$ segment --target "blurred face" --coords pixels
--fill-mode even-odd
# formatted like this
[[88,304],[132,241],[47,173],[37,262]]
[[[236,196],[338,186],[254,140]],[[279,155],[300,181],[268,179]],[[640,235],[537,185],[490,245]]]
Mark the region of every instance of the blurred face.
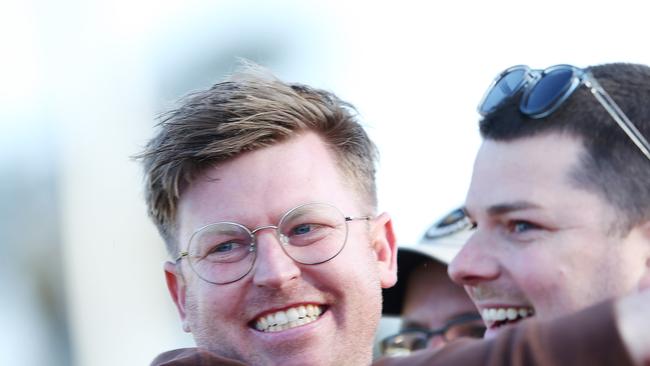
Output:
[[[370,364],[373,337],[381,312],[381,288],[392,286],[396,280],[395,265],[395,246],[389,217],[384,214],[367,221],[349,221],[347,242],[340,254],[327,262],[315,265],[300,265],[285,254],[274,230],[263,229],[256,233],[257,256],[252,270],[243,278],[230,284],[216,285],[198,278],[185,260],[165,265],[168,286],[179,311],[185,330],[192,333],[198,346],[252,365],[305,365]],[[330,153],[315,134],[305,134],[289,141],[260,150],[247,153],[207,171],[199,177],[181,194],[178,216],[180,248],[186,247],[190,237],[197,229],[211,223],[223,221],[236,222],[250,229],[277,224],[283,214],[292,208],[306,203],[321,202],[335,206],[346,216],[372,215],[345,181]],[[285,319],[298,316],[303,320],[287,323]],[[284,325],[280,327],[272,326],[271,322]]]
[[491,336],[504,326],[529,317],[551,318],[578,310],[605,299],[635,290],[644,277],[648,277],[649,250],[648,229],[640,224],[622,237],[610,230],[617,211],[598,195],[580,188],[569,177],[584,150],[579,141],[567,136],[552,134],[507,142],[484,141],[476,159],[471,183],[466,202],[467,211],[477,230],[450,265],[449,272],[454,281],[465,286],[468,293],[481,312],[488,329],[486,336]]
[[427,347],[437,348],[443,346],[446,342],[458,337],[482,337],[483,325],[480,319],[460,322],[454,326],[449,325],[472,314],[478,315],[476,308],[461,286],[456,285],[448,278],[446,266],[432,261],[425,267],[420,267],[414,271],[409,278],[402,316],[403,320],[402,329],[424,329],[428,330],[447,329],[445,335],[441,334],[430,338]]

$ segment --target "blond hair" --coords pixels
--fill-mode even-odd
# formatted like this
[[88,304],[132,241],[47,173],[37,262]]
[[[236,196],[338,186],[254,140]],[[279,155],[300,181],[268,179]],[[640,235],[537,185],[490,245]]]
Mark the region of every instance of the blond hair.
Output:
[[307,131],[317,133],[332,151],[343,174],[372,209],[376,209],[375,167],[378,155],[376,148],[356,119],[356,111],[352,105],[341,100],[332,93],[304,85],[283,83],[262,67],[248,63],[233,75],[205,90],[191,94],[182,100],[181,106],[160,116],[159,131],[137,158],[142,160],[145,172],[145,197],[149,214],[165,240],[168,252],[173,256],[177,254],[176,225],[177,204],[184,188],[188,186],[198,174],[209,168],[236,157],[240,154],[270,146],[289,139]]

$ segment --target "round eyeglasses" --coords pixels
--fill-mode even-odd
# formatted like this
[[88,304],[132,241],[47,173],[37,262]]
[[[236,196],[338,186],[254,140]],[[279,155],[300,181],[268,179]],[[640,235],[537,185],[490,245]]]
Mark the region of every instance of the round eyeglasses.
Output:
[[277,225],[262,226],[251,230],[240,224],[232,222],[219,222],[210,224],[198,229],[190,238],[186,251],[181,251],[175,261],[186,259],[192,270],[204,281],[215,284],[227,284],[240,280],[252,270],[257,254],[256,233],[266,229],[275,229],[278,238],[284,253],[299,264],[312,265],[324,263],[336,257],[344,248],[348,234],[348,222],[355,220],[370,220],[369,216],[359,217],[346,217],[334,206],[324,203],[309,203],[292,208],[283,215]]
[[486,330],[486,328],[479,314],[464,314],[451,320],[441,328],[435,329],[411,328],[402,329],[399,333],[389,336],[383,339],[380,344],[380,351],[383,356],[403,356],[417,350],[426,348],[433,337],[442,337],[445,343],[449,342],[461,337],[482,338]]

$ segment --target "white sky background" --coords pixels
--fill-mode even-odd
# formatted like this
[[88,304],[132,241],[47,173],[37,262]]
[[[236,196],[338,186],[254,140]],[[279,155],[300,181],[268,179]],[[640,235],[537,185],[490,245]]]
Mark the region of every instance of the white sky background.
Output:
[[[177,323],[163,330],[154,327],[176,314],[166,298],[163,311],[151,310],[147,285],[165,297],[159,265],[164,256],[163,252],[150,253],[152,246],[162,245],[146,220],[140,192],[139,167],[127,159],[152,135],[153,115],[179,95],[160,91],[189,75],[200,62],[224,50],[244,49],[247,42],[279,48],[271,67],[281,78],[328,89],[356,105],[368,130],[382,152],[378,178],[380,209],[391,213],[400,244],[414,243],[432,222],[462,202],[470,179],[472,160],[479,144],[475,106],[494,76],[507,67],[522,63],[539,69],[562,62],[583,66],[606,62],[623,61],[650,64],[648,12],[643,1],[555,1],[355,2],[347,0],[313,1],[224,1],[115,0],[106,2],[74,0],[5,0],[0,7],[0,40],[3,47],[0,67],[0,163],[22,158],[29,169],[38,171],[46,160],[63,171],[61,183],[63,239],[67,258],[74,353],[79,364],[145,364],[153,354],[137,354],[176,343],[172,335],[181,332]],[[79,228],[94,224],[103,219],[102,256],[89,264],[79,246],[89,234]],[[203,88],[223,75],[217,73],[186,81],[187,89]],[[36,146],[56,146],[56,164],[40,157]],[[131,267],[141,266],[149,254],[153,258],[142,276],[129,276]],[[118,338],[127,346],[117,360],[114,348],[103,346]],[[104,262],[120,261],[124,278],[120,280]],[[102,285],[104,296],[96,300],[92,289]],[[6,340],[0,335],[1,344],[11,344],[11,334]],[[127,237],[147,242],[142,246]],[[133,256],[123,256],[129,250],[137,251]],[[151,323],[137,322],[137,316]],[[102,331],[89,337],[99,327]]]

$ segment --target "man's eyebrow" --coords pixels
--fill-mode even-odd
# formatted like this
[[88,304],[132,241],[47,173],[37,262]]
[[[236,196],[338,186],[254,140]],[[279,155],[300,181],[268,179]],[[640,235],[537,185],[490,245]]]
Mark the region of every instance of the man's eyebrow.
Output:
[[538,205],[527,201],[516,201],[514,202],[506,203],[489,206],[487,210],[488,215],[492,216],[496,216],[506,214],[515,211],[519,211],[529,209],[538,209],[542,207]]

